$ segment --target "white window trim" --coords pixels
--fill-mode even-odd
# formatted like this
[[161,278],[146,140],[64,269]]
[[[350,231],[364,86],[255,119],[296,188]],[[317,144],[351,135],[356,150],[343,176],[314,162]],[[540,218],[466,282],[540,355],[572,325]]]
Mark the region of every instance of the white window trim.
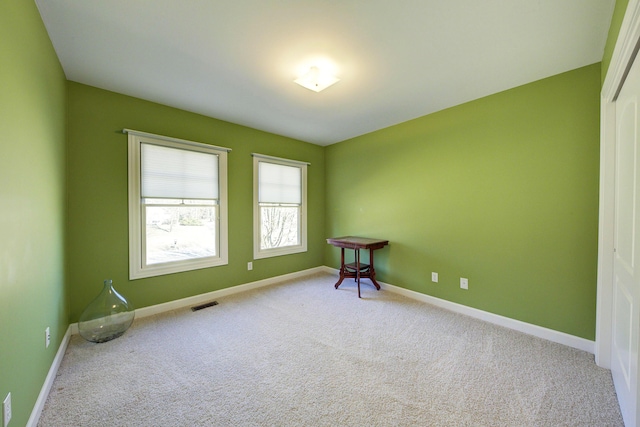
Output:
[[[128,134],[128,183],[129,213],[129,276],[131,280],[200,269],[228,264],[228,229],[227,156],[230,149],[196,142],[125,129],[122,132]],[[218,169],[219,177],[219,204],[218,208],[219,234],[219,256],[171,262],[162,264],[144,265],[143,260],[143,243],[142,234],[144,230],[142,223],[143,219],[140,191],[141,159],[141,146],[142,142],[182,149],[188,148],[218,155],[219,163]]]
[[[260,259],[291,254],[307,252],[307,167],[310,163],[287,159],[254,153],[252,153],[253,159],[253,215],[254,259]],[[300,212],[300,244],[281,248],[265,249],[260,249],[260,235],[261,231],[260,216],[260,209],[258,201],[259,194],[258,187],[258,165],[259,161],[265,161],[276,164],[299,167],[301,168],[302,188],[302,192]]]

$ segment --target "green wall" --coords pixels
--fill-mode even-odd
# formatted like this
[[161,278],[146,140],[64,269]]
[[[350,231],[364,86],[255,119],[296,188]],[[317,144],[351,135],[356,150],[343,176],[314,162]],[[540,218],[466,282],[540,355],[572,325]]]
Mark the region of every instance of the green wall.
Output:
[[[71,312],[70,321],[75,322],[84,308],[100,290],[104,279],[111,278],[115,287],[139,308],[323,265],[324,213],[324,151],[321,147],[153,103],[76,83],[68,82],[68,161],[69,201],[67,246]],[[128,281],[127,141],[127,135],[120,132],[126,128],[232,148],[228,158],[229,222],[229,265],[132,281]],[[308,173],[308,252],[253,261],[252,218],[252,152],[310,162]],[[253,262],[253,271],[247,271],[248,261]]]
[[602,61],[601,76],[601,80],[603,84],[610,64],[615,46],[626,10],[628,5],[628,0],[616,0],[615,6],[609,30],[608,36]]
[[[358,235],[390,240],[390,246],[376,252],[378,279],[388,283],[465,305],[592,340],[595,334],[598,204],[599,118],[600,63],[598,63],[458,106],[327,147],[326,156],[327,236]],[[339,266],[339,251],[327,245],[325,249],[326,265]],[[469,278],[469,290],[460,290],[459,277]],[[431,272],[439,272],[439,283],[431,283]]]
[[[34,2],[22,0],[2,0],[0,4],[0,370],[0,403],[11,391],[13,416],[9,426],[25,426],[68,325],[64,270],[65,152],[65,78]],[[52,344],[45,349],[45,327],[51,327]]]

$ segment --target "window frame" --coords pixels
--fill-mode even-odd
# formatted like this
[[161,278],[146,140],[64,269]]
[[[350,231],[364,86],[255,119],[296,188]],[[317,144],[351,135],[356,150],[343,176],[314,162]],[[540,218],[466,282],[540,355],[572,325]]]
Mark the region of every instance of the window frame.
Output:
[[[133,280],[224,265],[228,265],[228,203],[227,180],[227,155],[230,149],[197,142],[168,137],[126,129],[122,131],[128,134],[128,203],[129,225],[129,279]],[[145,244],[146,228],[145,207],[141,195],[141,147],[143,143],[178,149],[201,152],[218,155],[218,203],[216,207],[217,215],[217,228],[216,237],[217,255],[212,257],[204,257],[160,263],[146,264],[146,251]],[[175,206],[185,206],[183,203]]]
[[[253,230],[254,250],[253,259],[261,259],[292,254],[307,252],[307,168],[310,164],[305,162],[252,153],[253,159]],[[267,249],[261,249],[261,218],[259,198],[259,162],[265,162],[284,166],[297,167],[301,169],[301,202],[299,209],[298,227],[300,235],[299,244],[283,247]]]

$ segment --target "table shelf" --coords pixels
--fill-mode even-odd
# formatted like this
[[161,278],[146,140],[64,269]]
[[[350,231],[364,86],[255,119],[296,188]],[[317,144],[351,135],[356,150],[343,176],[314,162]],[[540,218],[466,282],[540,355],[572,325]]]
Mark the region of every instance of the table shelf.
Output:
[[[345,264],[346,269],[350,269],[356,271],[358,270],[358,265],[356,262],[352,262],[354,263]],[[360,263],[359,268],[360,271],[365,271],[369,269],[370,265],[368,264]]]

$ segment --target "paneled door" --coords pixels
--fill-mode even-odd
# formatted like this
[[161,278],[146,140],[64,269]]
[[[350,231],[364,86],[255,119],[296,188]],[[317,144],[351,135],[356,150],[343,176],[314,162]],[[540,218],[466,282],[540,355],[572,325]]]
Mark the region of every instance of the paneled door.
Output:
[[615,197],[614,252],[612,352],[611,357],[612,373],[620,405],[626,426],[636,426],[638,422],[638,357],[639,318],[640,258],[640,172],[639,168],[640,152],[639,140],[640,126],[640,60],[635,60],[616,102],[616,152]]

